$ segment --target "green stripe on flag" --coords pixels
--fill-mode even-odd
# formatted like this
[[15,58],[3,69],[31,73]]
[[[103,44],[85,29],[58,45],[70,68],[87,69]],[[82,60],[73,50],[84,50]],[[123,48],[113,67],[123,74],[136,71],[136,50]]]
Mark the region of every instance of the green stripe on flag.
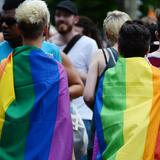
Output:
[[[29,114],[32,109],[34,102],[35,98],[33,85],[32,80],[31,70],[29,62],[29,52],[24,52],[18,53],[18,49],[15,55],[14,53],[14,73],[15,89],[16,99],[9,107],[6,112],[5,116],[5,120],[2,132],[2,136],[0,142],[0,146],[3,148],[0,148],[0,159],[12,160],[13,156],[16,160],[20,160],[24,159],[24,157],[26,138],[28,133],[29,127],[29,122],[30,116]],[[26,84],[26,87],[25,85],[21,86],[21,84]],[[12,157],[8,157],[8,155],[12,155]],[[21,50],[22,52],[22,47]],[[17,66],[18,63],[18,68]]]
[[106,73],[103,84],[104,89],[103,98],[104,101],[101,114],[102,125],[103,127],[104,136],[106,143],[107,148],[104,152],[103,155],[103,159],[111,160],[115,160],[116,158],[116,153],[119,148],[124,144],[123,129],[123,121],[124,111],[126,107],[126,94],[125,71],[126,66],[125,68],[126,63],[124,58],[119,58],[118,62],[116,66],[116,67],[109,69]]

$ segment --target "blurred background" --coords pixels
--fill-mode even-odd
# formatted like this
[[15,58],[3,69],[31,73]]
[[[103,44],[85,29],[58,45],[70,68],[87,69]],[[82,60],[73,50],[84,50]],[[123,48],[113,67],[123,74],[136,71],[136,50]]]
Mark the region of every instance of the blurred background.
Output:
[[[77,5],[79,10],[79,13],[80,15],[84,15],[89,17],[97,24],[98,28],[100,28],[101,29],[103,21],[103,20],[106,16],[107,12],[112,10],[116,9],[127,12],[133,19],[141,18],[148,15],[149,16],[154,17],[155,15],[154,16],[155,9],[160,7],[160,0],[73,0]],[[50,9],[51,17],[51,21],[54,25],[53,17],[54,13],[54,9],[56,5],[60,0],[45,0],[48,4],[49,9]]]

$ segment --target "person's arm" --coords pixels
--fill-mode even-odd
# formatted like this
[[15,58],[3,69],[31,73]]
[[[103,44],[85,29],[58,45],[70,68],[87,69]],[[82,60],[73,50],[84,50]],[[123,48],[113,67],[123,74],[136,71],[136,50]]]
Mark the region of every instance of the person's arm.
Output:
[[91,63],[89,67],[89,69],[86,82],[84,91],[83,96],[84,100],[88,107],[92,108],[93,107],[95,92],[97,80],[98,74],[98,63],[96,58],[94,57],[92,58],[94,58]]
[[65,69],[67,73],[68,78],[69,88],[70,98],[72,99],[76,98],[80,96],[82,96],[84,87],[83,83],[78,73],[74,68],[69,59],[63,52],[61,52],[62,60],[62,64],[63,64]]
[[78,72],[78,73],[80,77],[83,82],[84,85],[86,82],[87,77],[87,73],[79,71]]
[[85,87],[83,95],[84,100],[88,107],[92,108],[94,104],[94,100],[95,96],[96,88],[98,76],[102,73],[104,69],[106,64],[104,58],[104,56],[101,50],[97,50],[96,54],[94,55],[96,56],[93,56],[91,63],[89,67],[89,69],[88,73]]

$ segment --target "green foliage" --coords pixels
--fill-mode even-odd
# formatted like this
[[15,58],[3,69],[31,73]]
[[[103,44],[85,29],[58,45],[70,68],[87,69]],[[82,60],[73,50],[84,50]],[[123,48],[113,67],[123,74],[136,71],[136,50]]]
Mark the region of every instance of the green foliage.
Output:
[[76,0],[76,3],[79,7],[79,11],[80,15],[86,15],[92,19],[94,20],[94,22],[100,26],[101,26],[103,21],[106,16],[106,15],[109,10],[112,10],[117,8],[115,3],[113,3],[113,0],[107,0],[109,1],[103,0]]

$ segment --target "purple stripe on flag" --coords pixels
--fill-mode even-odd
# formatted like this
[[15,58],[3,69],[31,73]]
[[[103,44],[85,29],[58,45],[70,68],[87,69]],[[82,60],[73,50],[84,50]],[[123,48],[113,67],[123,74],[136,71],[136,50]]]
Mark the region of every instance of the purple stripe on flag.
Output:
[[[60,76],[58,72],[59,68],[57,62],[52,59],[48,58],[48,57],[42,50],[38,49],[34,49],[30,50],[29,48],[30,53],[28,58],[29,62],[29,68],[26,72],[26,80],[31,73],[32,81],[34,82],[27,81],[30,82],[27,86],[19,87],[24,89],[22,96],[24,94],[25,88],[30,88],[31,91],[30,91],[26,89],[26,92],[31,93],[32,93],[30,98],[25,100],[26,105],[20,107],[25,108],[23,112],[25,113],[25,110],[28,110],[24,116],[22,117],[27,117],[28,115],[28,120],[26,123],[29,121],[29,126],[26,126],[26,132],[24,136],[26,135],[25,147],[24,158],[26,160],[31,160],[35,159],[48,160],[48,157],[50,152],[50,148],[52,137],[54,133],[54,129],[56,124],[57,112],[58,105],[59,89],[59,80]],[[52,78],[51,73],[54,73],[53,77]],[[26,52],[24,52],[20,54],[24,54]],[[32,87],[27,87],[30,86]],[[23,124],[26,125],[28,124]]]
[[72,159],[73,143],[73,135],[71,118],[70,109],[70,102],[68,90],[68,87],[66,87],[68,83],[67,77],[66,74],[62,68],[63,68],[61,64],[58,64],[59,70],[60,80],[59,89],[59,93],[58,106],[56,123],[53,137],[52,138],[51,147],[50,149],[49,160],[70,160]]
[[94,143],[93,153],[92,160],[97,160],[97,158],[99,151],[99,147],[97,135],[95,132]]

